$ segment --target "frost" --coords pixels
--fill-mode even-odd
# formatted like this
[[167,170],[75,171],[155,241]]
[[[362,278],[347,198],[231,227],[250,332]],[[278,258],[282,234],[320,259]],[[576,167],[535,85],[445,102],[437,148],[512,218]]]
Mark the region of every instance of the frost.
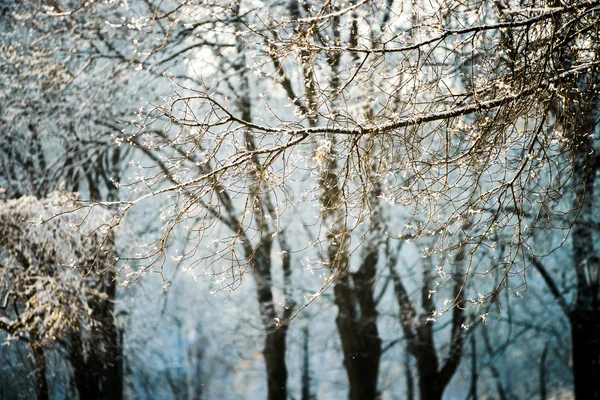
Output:
[[20,324],[10,313],[2,317],[5,321],[2,325],[14,335],[21,337],[36,332],[36,340],[42,343],[55,341],[74,331],[90,331],[96,322],[90,299],[103,299],[107,296],[102,292],[101,276],[95,273],[96,269],[107,270],[112,263],[103,257],[98,265],[94,265],[103,236],[96,228],[105,219],[105,213],[99,209],[86,210],[74,208],[75,194],[53,192],[44,200],[29,196],[0,202],[0,235],[3,239],[0,249],[0,264],[8,267],[0,270],[0,287],[20,289],[6,293],[5,299],[18,307]]

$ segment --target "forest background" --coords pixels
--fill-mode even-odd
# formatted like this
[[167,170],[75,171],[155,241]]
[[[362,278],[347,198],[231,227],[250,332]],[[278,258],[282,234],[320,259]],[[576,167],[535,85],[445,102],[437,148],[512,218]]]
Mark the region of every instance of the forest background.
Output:
[[596,203],[600,161],[597,150],[600,85],[599,1],[277,1],[149,0],[113,1],[0,1],[0,333],[0,398],[77,399],[248,399],[428,399],[600,398],[599,219]]

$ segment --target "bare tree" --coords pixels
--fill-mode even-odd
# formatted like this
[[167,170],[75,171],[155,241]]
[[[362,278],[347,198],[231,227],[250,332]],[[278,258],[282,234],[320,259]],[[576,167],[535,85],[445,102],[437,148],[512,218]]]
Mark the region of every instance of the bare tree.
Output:
[[[413,43],[401,46],[400,33],[386,33],[386,28],[403,29],[404,19],[397,15],[393,26],[385,10],[380,10],[388,24],[373,33],[361,12],[362,2],[339,11],[327,4],[302,19],[274,18],[262,28],[274,37],[264,38],[257,27],[260,9],[248,9],[242,16],[230,11],[250,27],[239,35],[262,39],[247,43],[246,53],[254,52],[256,74],[275,75],[284,92],[262,93],[266,107],[281,94],[294,94],[291,105],[298,107],[298,112],[285,114],[274,105],[269,108],[275,118],[260,116],[257,123],[246,119],[208,87],[180,87],[173,102],[150,113],[145,122],[137,125],[140,131],[125,139],[154,151],[171,146],[185,150],[186,158],[195,153],[219,165],[190,179],[185,179],[192,169],[176,163],[178,183],[167,186],[162,179],[145,180],[143,184],[157,189],[122,204],[115,225],[126,211],[151,197],[193,189],[194,198],[181,194],[167,220],[178,222],[191,214],[191,206],[201,198],[210,199],[214,189],[234,187],[240,204],[252,205],[253,189],[262,185],[274,192],[283,191],[279,201],[285,204],[286,183],[299,168],[317,172],[335,160],[335,166],[314,182],[313,191],[336,186],[327,182],[334,174],[340,188],[324,203],[343,209],[348,221],[343,228],[348,234],[368,216],[370,184],[363,172],[371,169],[368,143],[373,142],[378,151],[377,177],[383,180],[381,197],[401,206],[407,221],[401,225],[399,238],[435,235],[434,250],[447,251],[470,243],[466,261],[482,246],[494,248],[500,237],[507,241],[504,260],[495,268],[507,271],[497,284],[498,291],[507,284],[533,230],[546,228],[534,219],[538,209],[552,216],[557,193],[572,180],[556,178],[559,170],[562,177],[575,179],[572,149],[568,138],[559,135],[550,100],[561,94],[559,84],[563,82],[591,78],[597,63],[594,52],[585,48],[570,65],[550,63],[548,57],[581,35],[587,39],[595,26],[595,2],[550,8],[518,6],[507,21],[503,11],[471,6],[452,8],[443,3],[429,12],[418,8],[417,19],[409,27]],[[322,23],[327,30],[342,15],[358,27],[358,36],[344,31],[337,46],[312,32]],[[455,80],[456,64],[450,44],[473,54],[471,74],[463,91]],[[548,31],[562,18],[585,27],[554,43],[547,40]],[[327,62],[334,54],[346,62],[334,76],[349,75],[343,85],[321,78],[334,64]],[[154,121],[165,121],[179,128],[172,138],[150,130],[145,143],[139,141]],[[363,99],[373,110],[365,113],[363,109],[329,107],[336,102],[347,105],[351,95],[361,96],[362,91],[372,89]],[[521,58],[522,66],[512,65],[516,50],[505,49],[508,31],[526,52]],[[295,64],[300,68],[300,95],[285,88],[296,86],[290,79]],[[464,22],[461,18],[474,14],[470,27],[459,29],[437,28]],[[211,199],[203,209],[207,216],[225,207]],[[302,54],[301,64],[290,61],[296,47]],[[455,232],[464,228],[465,241],[455,242]],[[535,69],[538,81],[519,78]],[[156,259],[163,255],[161,248],[146,255]],[[364,62],[353,63],[355,53],[364,55]],[[404,95],[402,91],[409,85],[420,89]],[[233,249],[237,236],[225,239]],[[418,69],[410,62],[415,56],[421,62]],[[256,146],[246,145],[249,131]],[[484,299],[497,300],[495,289]],[[166,243],[171,230],[167,230],[161,242]],[[437,60],[450,51],[445,63]],[[245,219],[242,226],[247,230],[251,220]],[[277,36],[277,32],[288,32],[290,37]],[[426,109],[420,106],[426,95]],[[582,92],[593,98],[590,89]],[[257,159],[262,169],[256,173]],[[279,61],[273,71],[273,58]],[[527,199],[540,198],[535,204]],[[472,45],[481,41],[482,47]]]
[[[234,290],[250,271],[255,280],[266,338],[265,351],[271,396],[285,397],[285,325],[329,287],[333,286],[339,313],[337,321],[352,398],[376,397],[380,344],[373,290],[381,244],[391,240],[418,240],[429,257],[462,266],[460,271],[443,275],[454,296],[439,310],[429,296],[434,264],[424,265],[421,301],[426,313],[440,315],[453,309],[450,356],[440,369],[429,325],[403,326],[420,369],[420,380],[434,375],[436,385],[419,385],[422,397],[427,390],[439,398],[459,362],[463,345],[460,331],[466,307],[476,307],[484,321],[493,309],[501,310],[501,292],[507,288],[523,293],[529,266],[535,266],[571,319],[577,398],[597,398],[598,346],[593,333],[597,332],[598,284],[588,273],[594,263],[594,185],[597,169],[595,134],[598,126],[599,1],[441,2],[361,1],[342,3],[327,0],[308,4],[295,1],[201,5],[185,1],[146,3],[121,22],[108,21],[114,35],[112,42],[101,35],[107,28],[92,30],[106,52],[123,63],[151,70],[172,68],[172,96],[132,121],[116,142],[131,144],[153,160],[153,167],[135,163],[137,180],[124,186],[132,194],[128,200],[93,203],[113,210],[109,231],[121,224],[129,210],[163,200],[157,213],[164,226],[158,238],[128,260],[128,283],[167,264],[167,252],[181,228],[195,244],[184,256],[219,278],[224,290]],[[571,309],[542,262],[534,240],[545,231],[572,232],[573,269],[577,287],[575,305]],[[324,270],[323,286],[296,307],[292,297],[290,252],[318,252],[312,260]],[[289,244],[286,226],[300,198],[316,207],[307,224],[314,238],[309,249]],[[284,279],[283,312],[275,312],[277,288],[273,283],[273,253],[279,250]],[[133,58],[117,48],[129,25],[142,29],[148,41],[138,40]],[[394,282],[404,321],[417,315],[400,283]],[[475,262],[483,251],[500,255],[494,264]],[[471,284],[473,276],[490,275],[491,287]],[[168,63],[189,59],[187,72]],[[199,251],[206,240],[214,240],[213,252]],[[83,6],[58,16],[67,19],[87,8]],[[382,224],[381,207],[395,224]],[[352,359],[367,354],[361,366]],[[228,227],[226,235],[215,227]],[[358,375],[369,384],[358,384]]]
[[[462,356],[466,332],[463,328],[465,324],[465,309],[460,305],[452,309],[452,318],[450,326],[450,339],[444,356],[438,355],[438,346],[436,346],[434,318],[436,309],[434,277],[431,273],[434,269],[432,257],[426,257],[424,261],[422,282],[419,292],[423,312],[419,312],[413,301],[405,283],[396,270],[399,248],[390,254],[389,270],[394,284],[394,291],[400,311],[399,316],[400,323],[407,341],[408,351],[415,357],[417,366],[420,399],[441,399],[445,389],[458,368]],[[454,261],[453,274],[458,276],[461,272],[462,260],[467,251],[458,251]],[[458,299],[460,303],[461,280],[457,279],[454,285],[453,298]],[[443,271],[443,267],[437,266],[438,271]]]

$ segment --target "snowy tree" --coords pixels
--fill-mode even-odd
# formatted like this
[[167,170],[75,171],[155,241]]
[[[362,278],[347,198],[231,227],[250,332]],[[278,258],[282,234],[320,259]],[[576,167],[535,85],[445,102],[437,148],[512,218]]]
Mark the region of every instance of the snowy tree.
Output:
[[30,196],[24,196],[17,200],[2,201],[0,205],[0,285],[2,292],[2,316],[0,320],[0,328],[8,334],[6,341],[25,341],[31,349],[36,373],[37,398],[48,398],[47,373],[45,352],[58,347],[72,363],[80,398],[99,398],[91,391],[100,390],[106,398],[119,398],[111,391],[118,389],[115,365],[117,359],[113,317],[115,283],[114,274],[110,272],[115,261],[111,244],[96,228],[103,222],[101,214],[92,214],[82,210],[51,219],[55,215],[73,208],[73,198],[54,192],[50,197],[41,200]]
[[[229,203],[216,196],[223,189],[236,191],[235,201],[245,206],[246,216],[236,222],[237,231],[261,236],[260,209],[256,207],[256,193],[277,193],[275,220],[294,202],[295,182],[303,182],[302,192],[320,202],[320,234],[314,238],[322,250],[321,262],[329,269],[323,288],[336,283],[338,293],[348,277],[352,233],[361,227],[380,229],[374,219],[379,199],[386,200],[405,217],[390,235],[401,240],[433,239],[425,254],[441,256],[464,251],[465,272],[441,276],[462,282],[450,303],[434,312],[438,315],[453,307],[482,307],[481,320],[488,317],[491,308],[499,308],[501,290],[525,291],[524,271],[538,259],[534,237],[549,229],[572,229],[575,246],[592,246],[591,211],[598,84],[597,3],[576,1],[567,5],[541,2],[496,4],[489,7],[479,1],[458,5],[441,2],[427,9],[414,2],[404,8],[369,3],[301,5],[291,1],[287,9],[254,4],[222,9],[227,18],[218,23],[241,39],[252,62],[247,63],[258,78],[253,87],[259,94],[261,115],[251,119],[235,106],[235,92],[220,90],[218,82],[207,79],[177,87],[174,100],[153,110],[128,139],[157,154],[167,149],[171,174],[178,178],[168,187],[158,178],[143,183],[156,189],[122,204],[124,212],[153,196],[175,196],[163,213],[168,229],[144,257],[160,260],[175,224],[200,217],[207,223],[188,227],[200,238],[211,229],[210,221],[226,212]],[[597,329],[590,319],[594,288],[586,282],[584,268],[593,249],[576,249],[573,265],[578,281],[577,307],[585,316],[572,323],[573,337],[584,336]],[[246,257],[237,257],[243,237],[238,234],[219,239],[223,250],[213,256],[230,263],[229,285],[240,280],[249,264]],[[582,353],[574,351],[578,396],[598,396],[584,382],[595,382],[593,378],[578,379],[578,371],[597,371],[597,351]],[[182,3],[176,9],[184,22],[187,15],[212,17],[211,10]],[[485,292],[466,283],[479,274],[490,275],[496,283]],[[480,270],[475,262],[481,251],[491,251],[498,260]],[[206,24],[190,22],[190,29],[199,36]],[[168,130],[151,130],[157,124],[166,124]],[[216,165],[197,174],[199,165]],[[243,20],[242,30],[228,21]],[[289,100],[289,108],[281,107],[282,96]],[[213,51],[225,52],[228,41]],[[578,343],[594,343],[588,337]]]
[[[285,353],[288,324],[306,308],[331,292],[351,398],[376,398],[383,350],[377,278],[387,275],[399,312],[396,316],[418,368],[421,398],[440,398],[457,369],[464,350],[464,325],[501,314],[506,293],[524,294],[534,269],[570,320],[577,398],[599,398],[593,386],[598,374],[598,283],[594,242],[597,224],[594,209],[598,108],[598,1],[409,2],[398,1],[290,2],[133,2],[129,5],[94,2],[37,9],[40,14],[74,30],[89,52],[80,54],[81,61],[99,58],[101,68],[113,68],[117,77],[135,68],[154,85],[161,75],[170,86],[168,99],[156,96],[120,131],[121,124],[106,121],[96,125],[109,127],[115,143],[102,142],[116,154],[132,147],[131,175],[118,184],[129,197],[96,203],[113,213],[106,234],[127,221],[126,215],[144,208],[163,226],[153,239],[139,244],[131,257],[122,257],[126,286],[155,271],[165,277],[165,268],[181,263],[219,283],[221,292],[234,292],[249,275],[255,285],[265,343],[264,348],[270,398],[287,398]],[[414,285],[396,270],[396,241],[408,252],[418,253],[419,281]],[[570,275],[562,288],[555,278],[552,256],[561,245],[570,255]],[[430,324],[447,313],[450,320],[444,357]],[[321,278],[307,296],[305,271]],[[20,129],[35,134],[37,126]]]

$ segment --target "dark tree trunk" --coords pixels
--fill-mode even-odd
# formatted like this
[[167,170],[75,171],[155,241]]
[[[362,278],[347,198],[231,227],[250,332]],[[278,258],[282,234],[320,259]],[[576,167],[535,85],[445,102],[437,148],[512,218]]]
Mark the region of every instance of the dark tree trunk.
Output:
[[247,248],[246,253],[251,255],[250,260],[256,283],[256,289],[260,310],[262,322],[266,333],[266,337],[263,352],[267,372],[268,400],[287,400],[287,369],[285,360],[287,325],[276,328],[275,319],[279,317],[275,311],[272,290],[271,261],[270,257],[271,251],[271,244],[268,240],[264,240],[254,252]]
[[598,342],[600,335],[599,325],[595,320],[593,313],[585,310],[583,311],[573,311],[570,316],[572,343],[573,370],[574,374],[575,394],[576,400],[600,400],[600,369],[598,363],[599,359]]
[[301,400],[312,400],[313,398],[311,391],[310,361],[309,333],[308,327],[304,327],[303,332],[303,357],[302,376],[301,383],[302,381],[301,396]]
[[116,284],[114,272],[110,271],[98,276],[98,289],[107,295],[107,299],[94,299],[90,302],[90,306],[93,311],[93,318],[101,323],[91,334],[91,349],[85,354],[83,339],[77,335],[81,333],[75,333],[70,341],[72,345],[70,358],[73,367],[76,384],[80,399],[93,400],[123,400],[122,344],[114,319],[114,302],[116,295]]
[[[600,366],[598,365],[600,356],[600,332],[598,321],[597,293],[591,282],[587,282],[586,269],[600,268],[596,265],[590,265],[599,262],[595,252],[592,230],[590,222],[594,211],[593,201],[594,181],[598,165],[585,158],[584,152],[589,152],[592,146],[588,141],[584,141],[589,146],[581,146],[577,149],[573,175],[577,185],[576,190],[578,201],[582,201],[579,218],[574,223],[572,232],[573,248],[573,258],[577,279],[577,295],[574,307],[568,316],[571,328],[573,367],[575,390],[575,399],[580,400],[600,400]],[[582,129],[583,133],[594,131],[589,125],[586,129]],[[581,140],[577,135],[576,139]]]
[[546,368],[545,366],[549,347],[549,343],[545,344],[540,360],[540,374],[539,372],[540,378],[540,400],[547,400],[547,391],[546,372]]
[[286,347],[287,325],[276,328],[274,319],[278,317],[275,311],[271,286],[270,260],[269,256],[271,247],[265,246],[258,253],[257,262],[253,264],[254,274],[257,286],[257,293],[263,324],[266,334],[265,343],[263,353],[267,372],[268,400],[287,400],[287,370],[285,358],[286,352]]
[[[400,311],[399,320],[406,338],[409,352],[415,357],[417,365],[420,400],[440,400],[446,387],[459,366],[463,351],[463,334],[461,327],[464,321],[464,309],[460,307],[455,307],[452,312],[450,351],[448,357],[440,362],[434,339],[433,324],[427,322],[428,313],[418,314],[403,283],[394,266],[397,260],[397,255],[391,254],[389,269]],[[421,289],[421,300],[424,310],[430,310],[434,309],[433,299],[428,289],[429,285],[432,281],[431,276],[432,265],[430,258],[426,258],[422,270],[424,284]],[[457,280],[455,284],[454,293],[457,304],[461,304],[462,298],[461,280]],[[455,265],[460,265],[464,259],[464,247],[455,257]]]
[[[573,208],[578,211],[571,230],[573,265],[575,271],[577,286],[575,303],[571,311],[567,312],[571,327],[573,366],[575,389],[575,399],[580,400],[600,400],[600,380],[598,364],[600,352],[598,341],[598,331],[597,282],[590,282],[588,271],[600,267],[594,239],[594,219],[596,206],[595,189],[600,163],[595,135],[600,99],[598,95],[599,71],[597,66],[589,69],[587,74],[574,79],[561,82],[561,98],[554,100],[553,111],[570,141],[573,156],[571,181],[573,185],[572,190],[575,196]],[[556,55],[555,63],[561,68],[573,68],[577,55],[576,45],[570,40],[565,40]],[[556,24],[560,24],[565,22],[557,18]],[[596,46],[596,59],[599,54]]]
[[421,390],[420,400],[441,400],[443,395],[444,389],[446,388],[440,388],[438,382],[428,382],[420,380],[420,392]]
[[[592,104],[586,114],[582,114],[581,110],[574,111],[572,125],[572,138],[574,146],[573,174],[572,178],[575,185],[574,190],[576,197],[574,206],[579,208],[579,214],[573,225],[572,231],[573,251],[573,260],[577,281],[577,292],[574,307],[568,315],[571,327],[574,381],[575,385],[575,396],[577,400],[600,400],[600,379],[598,361],[600,353],[598,343],[599,333],[597,321],[598,313],[596,289],[593,282],[589,282],[586,269],[600,268],[595,264],[599,262],[594,245],[594,240],[592,224],[595,206],[594,197],[595,181],[599,167],[597,159],[590,156],[594,147],[591,137],[596,125],[592,110],[596,108],[597,101],[581,102],[581,104]],[[574,96],[578,93],[574,90]]]
[[417,361],[417,366],[419,373],[419,378],[418,380],[420,396],[420,400],[441,400],[444,390],[446,385],[440,381],[440,375],[438,371],[438,364],[437,355],[434,353],[435,349],[428,346],[420,346],[414,354]]
[[287,326],[283,326],[278,329],[272,331],[268,333],[265,341],[264,354],[266,365],[268,380],[268,400],[287,400],[287,370],[285,361],[286,347]]
[[[74,372],[75,382],[80,399],[93,400],[100,399],[99,385],[98,378],[90,369],[88,364],[86,363],[82,356],[71,360]],[[79,353],[82,350],[78,349]]]
[[[372,282],[357,273],[353,275],[355,284],[353,289],[350,282],[350,277],[346,274],[339,278],[334,289],[335,301],[339,311],[336,321],[342,344],[344,359],[344,364],[347,374],[350,388],[349,395],[350,400],[369,399],[374,399],[378,398],[377,385],[381,352],[381,340],[378,334],[377,323],[377,313],[372,294]],[[371,296],[364,292],[360,311],[356,309],[356,301],[353,296],[360,296],[359,291],[370,290]]]
[[414,400],[414,378],[412,372],[412,366],[410,362],[410,353],[408,349],[407,350],[405,356],[404,363],[405,375],[407,390],[406,400]]
[[49,395],[48,386],[46,377],[47,367],[46,361],[43,348],[36,344],[32,344],[32,350],[36,379],[36,395],[38,400],[49,400]]
[[[263,199],[256,197],[260,206],[260,210],[255,216],[259,225],[264,225],[260,243],[256,249],[246,247],[245,254],[252,268],[257,287],[257,294],[263,326],[267,335],[263,352],[267,372],[268,400],[287,400],[287,369],[285,359],[287,326],[275,327],[275,319],[280,317],[275,311],[273,300],[271,266],[272,232],[268,232],[267,224],[264,217],[265,208],[269,208],[270,199],[266,195]],[[246,64],[244,43],[240,41],[236,47],[240,57],[238,62],[233,64],[234,70],[239,74],[240,82],[240,92],[236,99],[236,104],[239,108],[242,120],[252,121],[252,109],[250,99],[250,83],[245,68]],[[289,256],[282,255],[282,261],[286,283],[285,291],[287,295],[290,288],[287,279],[290,272],[285,270],[289,267]],[[249,151],[257,150],[252,133],[248,131],[245,135],[245,143]],[[253,160],[258,169],[262,168],[258,155],[254,155]],[[235,13],[239,12],[239,3],[234,6]]]
[[469,399],[474,400],[478,400],[478,375],[479,375],[477,363],[477,349],[475,333],[471,338],[471,386]]
[[107,294],[107,299],[99,302],[98,312],[103,323],[100,329],[98,340],[104,342],[105,349],[105,353],[94,361],[98,363],[97,367],[101,374],[101,395],[104,400],[123,400],[122,353],[122,344],[119,331],[116,326],[114,316],[114,302],[116,298],[116,283],[114,271],[104,273],[99,279],[103,279],[103,292]]

